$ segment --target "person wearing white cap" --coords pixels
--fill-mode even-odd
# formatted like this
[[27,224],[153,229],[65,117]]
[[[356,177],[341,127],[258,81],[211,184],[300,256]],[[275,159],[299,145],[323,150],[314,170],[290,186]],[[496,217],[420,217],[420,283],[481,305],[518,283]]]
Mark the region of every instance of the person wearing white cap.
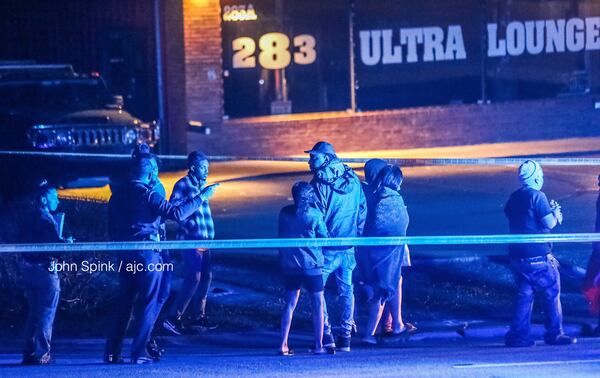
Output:
[[[551,243],[533,243],[529,244],[509,244],[509,251],[510,266],[513,273],[517,289],[514,312],[512,323],[505,339],[506,346],[513,347],[526,347],[536,345],[530,337],[531,318],[535,293],[542,293],[544,300],[544,307],[546,332],[544,338],[545,344],[556,345],[567,345],[575,343],[576,339],[564,334],[562,323],[562,308],[560,300],[560,279],[557,260],[551,255]],[[509,222],[509,226],[511,234],[549,234],[553,228],[562,223],[563,218],[561,207],[554,201],[549,202],[545,194],[541,190],[544,182],[542,168],[536,161],[527,160],[518,168],[518,176],[522,186],[511,195],[505,207],[505,213]]]

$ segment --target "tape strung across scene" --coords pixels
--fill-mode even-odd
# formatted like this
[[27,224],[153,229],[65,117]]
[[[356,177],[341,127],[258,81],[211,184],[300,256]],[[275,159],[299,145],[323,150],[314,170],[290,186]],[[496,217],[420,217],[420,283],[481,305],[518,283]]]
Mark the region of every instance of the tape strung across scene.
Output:
[[[498,165],[518,166],[528,158],[524,157],[514,158],[516,157],[509,158],[393,158],[383,159],[390,163],[397,164],[404,167],[413,166],[424,166],[475,165],[485,165],[489,166]],[[15,151],[0,151],[0,156],[19,156],[69,158],[120,159],[129,159],[132,157],[127,154],[104,154],[57,152]],[[534,158],[537,162],[544,166],[600,166],[600,158]],[[265,156],[218,156],[208,156],[209,160],[214,161],[271,161],[294,162],[308,162],[308,157],[287,157]],[[160,160],[186,161],[188,156],[182,155],[159,155]],[[364,163],[371,158],[340,158],[344,163]]]
[[271,249],[291,247],[326,247],[357,246],[416,245],[472,245],[522,243],[567,243],[600,242],[600,233],[572,233],[570,234],[522,234],[427,236],[387,237],[324,238],[289,238],[255,239],[203,240],[188,240],[153,242],[92,242],[68,244],[62,243],[36,244],[0,244],[0,253],[14,253],[73,252],[91,251],[95,252],[163,249],[168,249],[172,250],[201,248],[216,249]]

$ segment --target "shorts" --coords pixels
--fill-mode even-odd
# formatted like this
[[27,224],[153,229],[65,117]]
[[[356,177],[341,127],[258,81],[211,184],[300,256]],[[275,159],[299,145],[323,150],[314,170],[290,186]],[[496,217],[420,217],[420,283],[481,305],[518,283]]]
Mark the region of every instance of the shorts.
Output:
[[300,290],[303,286],[309,293],[316,293],[320,292],[324,290],[323,276],[321,274],[317,275],[284,275],[285,287],[286,291],[293,291]]

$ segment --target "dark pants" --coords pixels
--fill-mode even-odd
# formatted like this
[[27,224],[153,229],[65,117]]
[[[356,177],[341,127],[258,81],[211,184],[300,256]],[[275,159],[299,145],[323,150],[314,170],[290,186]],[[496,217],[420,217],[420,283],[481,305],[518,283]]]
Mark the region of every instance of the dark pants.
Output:
[[[158,296],[157,301],[156,316],[157,320],[159,316],[162,309],[169,298],[171,290],[172,270],[163,270]],[[165,264],[171,263],[171,260],[169,251],[162,251],[161,254],[162,262]]]
[[[143,251],[134,258],[129,258],[123,261],[119,276],[120,286],[116,304],[116,310],[112,325],[109,331],[105,353],[120,356],[122,351],[122,345],[132,312],[135,320],[131,350],[132,360],[146,355],[146,345],[150,337],[156,318],[157,300],[161,282],[162,272],[148,271],[149,264],[158,264],[162,262],[160,255],[153,251]],[[133,273],[125,270],[126,264],[134,262],[143,264],[145,271]]]
[[560,278],[558,268],[558,263],[553,256],[549,255],[538,259],[524,260],[511,260],[511,267],[517,287],[517,292],[513,320],[509,331],[506,336],[508,341],[515,341],[528,339],[531,326],[531,318],[535,294],[540,292],[543,296],[545,317],[546,340],[552,339],[563,333],[562,326],[562,309],[560,299]]
[[194,304],[193,315],[202,316],[204,315],[206,300],[212,279],[212,267],[210,250],[181,250],[184,267],[184,280],[171,309],[169,315],[175,317],[180,317],[186,310],[196,293],[196,299]]
[[23,274],[25,293],[29,308],[28,314],[25,327],[25,344],[23,353],[25,358],[40,359],[45,355],[50,353],[51,345],[52,329],[60,294],[60,284],[58,274],[54,272],[49,272],[46,264],[30,264],[25,262],[23,268]]

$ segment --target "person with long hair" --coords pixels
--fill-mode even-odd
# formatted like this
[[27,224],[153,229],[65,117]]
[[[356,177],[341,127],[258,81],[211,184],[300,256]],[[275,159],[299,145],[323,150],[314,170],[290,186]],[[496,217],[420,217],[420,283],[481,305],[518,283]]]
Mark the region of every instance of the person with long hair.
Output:
[[[392,324],[393,331],[398,333],[402,332],[399,307],[400,303],[398,294],[401,275],[401,268],[404,257],[405,249],[404,245],[373,247],[365,250],[367,262],[365,273],[366,284],[371,288],[368,301],[369,317],[363,340],[371,344],[377,344],[375,334],[386,303],[391,306]],[[405,236],[409,221],[407,208],[399,191],[403,181],[403,174],[400,168],[389,164],[379,172],[374,187],[374,203],[372,209],[368,213],[363,236],[369,237],[392,236]]]

